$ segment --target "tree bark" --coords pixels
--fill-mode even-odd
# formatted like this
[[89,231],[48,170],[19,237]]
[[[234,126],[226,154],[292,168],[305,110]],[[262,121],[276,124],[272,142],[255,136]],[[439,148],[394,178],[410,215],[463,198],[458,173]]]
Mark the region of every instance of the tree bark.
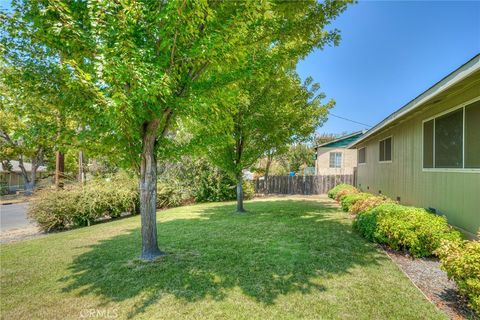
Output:
[[[269,153],[267,156],[267,160],[266,165],[264,179],[264,185],[267,186],[269,176],[269,172],[273,159],[273,153]],[[268,190],[268,188],[264,188],[267,190]]]
[[157,242],[156,208],[157,186],[156,155],[157,132],[159,127],[159,119],[146,122],[143,124],[143,139],[142,156],[140,168],[140,203],[141,223],[142,245],[141,259],[150,261],[164,254],[159,250]]
[[237,174],[237,185],[236,190],[237,202],[236,211],[237,213],[241,213],[246,212],[243,205],[243,196],[244,198],[243,191],[242,181],[243,179],[241,171],[240,174]]
[[[23,157],[24,156],[20,156],[19,159],[19,166],[21,170],[22,175],[24,179],[25,186],[25,190],[26,194],[30,194],[33,192],[33,188],[34,180],[33,183],[32,183],[24,166]],[[33,164],[32,162],[32,166],[33,168]]]
[[56,153],[56,160],[55,179],[55,186],[58,188],[63,188],[64,186],[64,180],[63,182],[64,174],[64,155],[62,152],[58,151]]

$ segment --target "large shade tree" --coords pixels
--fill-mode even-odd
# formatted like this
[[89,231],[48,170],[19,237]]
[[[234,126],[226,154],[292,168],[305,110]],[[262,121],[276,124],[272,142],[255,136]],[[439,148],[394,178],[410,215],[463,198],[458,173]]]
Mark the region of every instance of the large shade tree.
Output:
[[[195,145],[205,148],[210,159],[234,178],[237,183],[237,212],[244,212],[242,183],[243,175],[242,171],[250,167],[262,157],[274,150],[282,150],[292,143],[304,140],[311,136],[315,129],[325,121],[329,110],[333,105],[335,101],[330,101],[325,104],[321,103],[325,95],[319,92],[319,85],[313,82],[309,77],[303,84],[293,69],[279,68],[275,66],[268,72],[255,73],[248,78],[218,90],[222,92],[215,95],[223,97],[216,104],[221,112],[209,114],[205,113],[204,117],[195,117],[192,131],[197,135],[193,140]],[[211,122],[217,123],[216,127],[208,126]]]
[[[196,93],[208,87],[225,85],[250,73],[252,68],[259,69],[270,64],[282,54],[283,59],[290,54],[294,57],[304,56],[314,48],[339,39],[337,30],[325,31],[325,26],[345,8],[348,3],[328,0],[320,3],[314,0],[304,1],[210,1],[206,0],[142,1],[75,1],[22,0],[13,2],[13,13],[10,23],[25,29],[11,35],[9,43],[17,43],[25,37],[48,48],[57,61],[71,70],[78,84],[94,101],[88,109],[83,110],[86,115],[97,114],[89,123],[88,130],[98,135],[111,154],[120,155],[124,164],[137,168],[139,175],[142,240],[142,259],[150,260],[162,254],[157,245],[156,214],[156,168],[157,156],[166,157],[169,133],[179,117],[196,110],[198,104],[195,98]],[[255,54],[257,47],[271,52],[258,58]]]

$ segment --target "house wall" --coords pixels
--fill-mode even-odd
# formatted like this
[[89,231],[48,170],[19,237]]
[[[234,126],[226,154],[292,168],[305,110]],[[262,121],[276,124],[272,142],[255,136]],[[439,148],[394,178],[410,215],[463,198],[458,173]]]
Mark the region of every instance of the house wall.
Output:
[[[362,190],[367,192],[384,194],[394,199],[399,197],[402,204],[411,205],[426,208],[435,208],[438,213],[446,215],[449,223],[462,229],[473,236],[480,227],[480,171],[470,170],[458,171],[442,169],[436,169],[429,171],[423,169],[423,120],[476,98],[480,97],[480,76],[478,75],[467,84],[460,86],[454,91],[443,95],[442,99],[434,98],[429,102],[418,112],[400,123],[390,126],[357,145],[357,149],[366,146],[366,164],[358,164],[358,187]],[[379,140],[383,139],[392,135],[392,163],[379,163]]]
[[[357,165],[357,154],[356,150],[343,148],[339,148],[319,147],[317,149],[316,172],[317,175],[322,175],[345,174],[354,174],[354,169]],[[338,152],[342,153],[342,168],[330,168],[330,152]]]

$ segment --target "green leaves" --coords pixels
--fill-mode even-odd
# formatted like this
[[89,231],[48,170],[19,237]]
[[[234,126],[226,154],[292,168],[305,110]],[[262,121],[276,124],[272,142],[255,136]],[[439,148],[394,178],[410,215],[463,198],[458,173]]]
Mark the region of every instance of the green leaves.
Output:
[[[158,132],[158,152],[164,157],[170,156],[173,148],[168,147],[174,131],[179,126],[194,122],[209,121],[208,128],[216,133],[203,135],[203,139],[213,142],[219,133],[238,131],[250,132],[243,141],[249,158],[247,163],[262,153],[258,150],[249,152],[249,144],[262,145],[262,150],[291,140],[293,136],[304,136],[320,123],[331,103],[319,109],[321,95],[315,98],[312,94],[319,89],[308,82],[302,85],[292,71],[298,61],[313,49],[337,43],[338,31],[325,31],[325,26],[347,7],[347,2],[327,1],[320,3],[314,0],[293,2],[289,1],[209,1],[205,0],[185,1],[106,1],[94,0],[86,2],[26,0],[12,2],[13,13],[6,15],[2,37],[5,65],[26,76],[33,70],[36,76],[28,80],[29,86],[39,83],[33,92],[58,110],[59,114],[74,115],[75,121],[89,130],[82,136],[123,163],[131,165],[139,162],[142,139],[142,123],[158,119],[161,123]],[[255,129],[264,127],[276,128],[263,134]],[[236,134],[219,140],[231,142],[238,138]],[[39,82],[40,69],[46,70],[44,79]],[[170,113],[168,120],[163,116]]]

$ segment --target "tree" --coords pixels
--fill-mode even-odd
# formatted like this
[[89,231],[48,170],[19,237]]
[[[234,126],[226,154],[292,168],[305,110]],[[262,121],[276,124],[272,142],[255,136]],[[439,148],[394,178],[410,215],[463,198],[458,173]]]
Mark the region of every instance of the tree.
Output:
[[326,143],[334,140],[338,138],[338,135],[331,133],[322,133],[320,134],[316,134],[314,138],[314,146]]
[[[219,123],[219,120],[202,119],[196,123],[198,145],[202,139],[206,144],[207,152],[210,158],[220,167],[231,175],[237,181],[237,212],[244,212],[242,182],[242,171],[250,167],[260,158],[273,150],[280,150],[292,143],[309,137],[315,129],[319,125],[325,120],[329,108],[333,106],[333,100],[323,106],[320,102],[326,96],[322,93],[316,94],[320,87],[309,78],[302,84],[297,74],[291,69],[283,69],[272,65],[270,74],[265,72],[253,75],[248,79],[240,81],[223,89],[225,93],[219,104],[220,118],[230,120],[223,122],[224,127],[213,127],[204,124],[212,122]],[[209,141],[205,140],[206,136],[210,137]]]
[[[83,109],[83,115],[89,116],[88,127],[91,135],[102,141],[109,153],[120,156],[123,163],[135,168],[139,174],[142,239],[142,259],[150,260],[162,254],[158,247],[156,225],[156,168],[157,156],[168,157],[169,132],[174,127],[179,116],[187,116],[195,111],[199,105],[195,98],[196,92],[207,87],[218,86],[248,74],[254,64],[258,67],[269,62],[257,60],[253,54],[255,46],[270,47],[271,59],[274,59],[279,48],[288,48],[305,56],[313,47],[340,39],[337,30],[323,31],[324,26],[346,8],[347,2],[327,1],[320,4],[313,0],[297,2],[249,1],[209,1],[205,0],[187,1],[138,1],[118,2],[94,0],[86,2],[59,1],[23,0],[14,3],[13,23],[30,29],[31,38],[55,52],[56,59],[73,72],[78,85],[93,101],[92,105]],[[24,33],[14,33],[13,37],[22,38]]]
[[304,143],[295,143],[290,146],[288,152],[284,155],[285,159],[288,163],[289,169],[292,172],[300,172],[301,169],[305,167],[312,166],[314,163],[314,151],[311,146]]
[[[36,175],[37,170],[42,163],[45,155],[51,150],[52,116],[48,103],[44,104],[39,100],[28,94],[24,94],[22,89],[13,85],[7,85],[12,70],[1,66],[0,87],[2,94],[0,101],[0,159],[6,163],[10,160],[18,160],[20,169],[25,183],[25,187],[27,194],[32,193],[35,187]],[[29,174],[25,168],[24,159],[28,159],[31,164],[31,169]]]

